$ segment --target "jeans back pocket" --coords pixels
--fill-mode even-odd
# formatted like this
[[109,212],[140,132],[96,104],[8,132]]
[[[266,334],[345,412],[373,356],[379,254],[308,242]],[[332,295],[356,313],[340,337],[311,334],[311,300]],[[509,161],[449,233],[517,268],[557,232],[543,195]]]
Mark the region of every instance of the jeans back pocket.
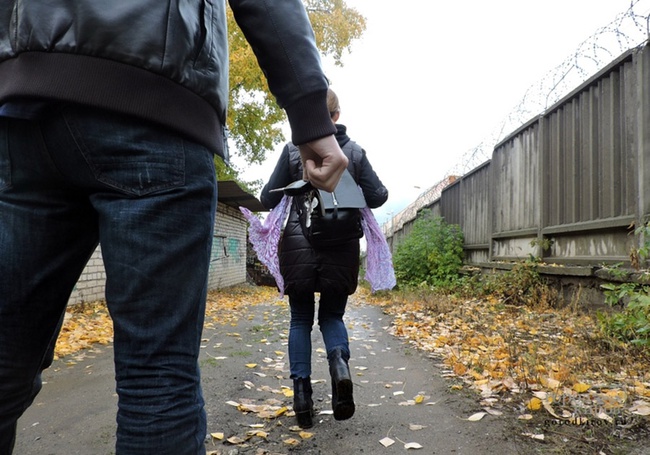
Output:
[[178,135],[146,122],[137,122],[132,118],[115,113],[91,110],[75,106],[65,110],[63,114],[69,129],[81,153],[96,179],[103,184],[127,194],[139,196],[184,185],[185,181],[185,149],[183,139]]

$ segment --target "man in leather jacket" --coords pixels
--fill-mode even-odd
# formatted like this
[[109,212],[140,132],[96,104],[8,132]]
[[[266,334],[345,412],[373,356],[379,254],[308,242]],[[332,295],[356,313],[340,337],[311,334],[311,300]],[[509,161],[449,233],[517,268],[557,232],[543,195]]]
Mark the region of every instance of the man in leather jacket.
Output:
[[[207,278],[217,196],[212,155],[224,156],[224,127],[228,96],[228,51],[224,1],[200,0],[171,1],[147,0],[2,0],[0,7],[0,455],[12,454],[17,420],[41,389],[41,372],[51,364],[55,343],[71,291],[92,252],[100,241],[107,275],[106,300],[114,322],[114,347],[118,402],[116,454],[205,454],[206,421],[197,363],[207,288]],[[300,0],[229,0],[236,19],[255,53],[278,103],[285,109],[305,166],[304,177],[317,186],[332,191],[348,162],[336,142],[326,103],[327,85],[306,13]]]

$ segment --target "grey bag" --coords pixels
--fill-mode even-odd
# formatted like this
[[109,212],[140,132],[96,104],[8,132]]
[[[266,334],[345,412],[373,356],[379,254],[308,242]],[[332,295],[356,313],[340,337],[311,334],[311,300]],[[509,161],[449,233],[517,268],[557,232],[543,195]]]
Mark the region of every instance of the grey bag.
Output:
[[366,202],[362,192],[347,169],[346,169],[333,193],[322,190],[312,189],[301,196],[293,199],[296,203],[303,234],[314,248],[324,248],[338,245],[361,238],[363,234],[361,223],[361,213],[360,209],[366,207]]

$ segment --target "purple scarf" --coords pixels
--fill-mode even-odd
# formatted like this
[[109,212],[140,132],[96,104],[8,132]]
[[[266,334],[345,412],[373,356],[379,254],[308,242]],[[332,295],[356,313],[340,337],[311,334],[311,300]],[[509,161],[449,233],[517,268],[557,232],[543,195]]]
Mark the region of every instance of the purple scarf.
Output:
[[[263,223],[249,210],[243,207],[238,207],[249,223],[249,238],[260,261],[267,267],[274,278],[282,296],[284,295],[284,281],[280,271],[278,249],[283,224],[288,215],[292,200],[290,196],[285,195],[280,202],[270,213]],[[392,256],[384,236],[371,210],[367,207],[362,209],[362,226],[367,243],[367,262],[365,278],[370,284],[372,293],[381,290],[391,290],[396,283],[392,262]]]

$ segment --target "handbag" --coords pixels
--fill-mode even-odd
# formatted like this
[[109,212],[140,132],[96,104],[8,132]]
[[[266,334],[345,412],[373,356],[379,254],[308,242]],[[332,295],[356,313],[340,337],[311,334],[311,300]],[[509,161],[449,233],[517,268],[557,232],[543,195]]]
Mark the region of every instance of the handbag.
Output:
[[330,192],[314,188],[309,182],[301,181],[295,182],[283,189],[286,194],[294,196],[293,202],[299,218],[303,234],[314,248],[321,249],[360,239],[363,235],[363,229],[361,223],[361,209],[367,206],[365,199],[362,192],[347,168],[342,175],[334,191]]

